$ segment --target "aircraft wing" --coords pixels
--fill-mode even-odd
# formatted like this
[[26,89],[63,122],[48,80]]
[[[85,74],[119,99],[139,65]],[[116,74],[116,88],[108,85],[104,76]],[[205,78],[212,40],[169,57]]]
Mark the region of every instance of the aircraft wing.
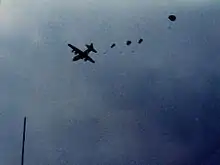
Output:
[[87,59],[89,61],[93,63],[95,63],[95,62],[92,58],[88,56]]
[[72,48],[72,52],[74,52],[76,54],[83,54],[83,52],[81,50],[70,44],[67,45],[71,48]]

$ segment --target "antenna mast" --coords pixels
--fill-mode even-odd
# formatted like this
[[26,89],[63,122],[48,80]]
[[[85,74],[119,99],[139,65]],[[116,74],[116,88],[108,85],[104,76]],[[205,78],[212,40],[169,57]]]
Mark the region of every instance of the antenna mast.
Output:
[[23,165],[24,161],[24,149],[25,139],[26,125],[26,117],[24,117],[24,121],[23,130],[23,135],[22,148],[22,152],[21,165]]

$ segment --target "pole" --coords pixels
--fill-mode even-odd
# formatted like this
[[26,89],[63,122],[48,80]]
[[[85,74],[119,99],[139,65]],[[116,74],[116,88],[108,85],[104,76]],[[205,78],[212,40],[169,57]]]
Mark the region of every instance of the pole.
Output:
[[24,149],[25,139],[26,125],[26,117],[24,117],[24,121],[23,130],[23,135],[22,148],[22,154],[21,165],[23,165],[24,161]]

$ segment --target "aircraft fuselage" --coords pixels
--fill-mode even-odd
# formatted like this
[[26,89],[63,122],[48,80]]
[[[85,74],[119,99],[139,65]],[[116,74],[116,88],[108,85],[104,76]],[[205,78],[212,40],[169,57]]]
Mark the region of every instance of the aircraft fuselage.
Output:
[[90,50],[86,50],[82,53],[84,54],[79,54],[80,58],[82,59],[87,58],[89,54],[91,51]]
[[90,60],[88,61],[95,63],[89,56],[89,52],[90,54],[91,50],[85,50],[84,52],[79,54],[73,58],[73,61],[76,61],[80,59],[84,59],[84,61]]

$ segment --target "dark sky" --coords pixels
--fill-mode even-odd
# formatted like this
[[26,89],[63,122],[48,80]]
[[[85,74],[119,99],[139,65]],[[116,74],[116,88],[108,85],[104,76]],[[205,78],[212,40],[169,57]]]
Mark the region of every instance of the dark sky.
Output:
[[[25,149],[25,164],[40,165],[67,165],[71,164],[84,165],[119,165],[123,164],[132,165],[155,165],[159,164],[170,165],[207,165],[220,164],[220,68],[220,35],[219,31],[220,23],[219,15],[220,3],[216,1],[196,0],[180,1],[162,0],[157,2],[151,1],[115,0],[111,1],[95,0],[75,1],[41,0],[37,1],[27,0],[7,0],[1,2],[0,11],[0,137],[0,159],[2,164],[7,165],[20,163],[23,117],[27,115],[27,137]],[[82,61],[72,62],[72,55],[67,43],[71,43],[81,49],[85,49],[84,45],[94,41],[94,46],[100,53],[90,55],[97,62],[94,64]],[[175,14],[178,19],[171,23],[168,19],[169,14]],[[133,41],[129,47],[124,43],[128,40]],[[136,44],[140,38],[144,39],[144,43]],[[118,45],[110,50],[112,42]]]

